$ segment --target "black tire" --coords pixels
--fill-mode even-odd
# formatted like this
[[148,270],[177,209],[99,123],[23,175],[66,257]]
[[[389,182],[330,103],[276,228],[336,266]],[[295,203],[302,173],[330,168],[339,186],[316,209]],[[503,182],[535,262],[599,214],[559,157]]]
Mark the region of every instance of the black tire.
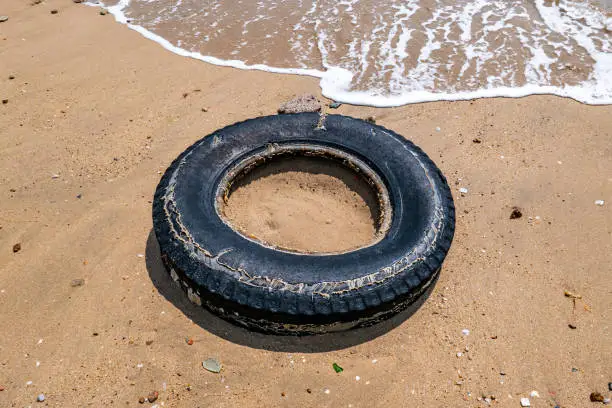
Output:
[[[153,224],[164,264],[172,277],[187,293],[190,300],[205,307],[225,319],[253,330],[279,334],[310,334],[341,330],[370,325],[387,318],[411,305],[434,284],[453,238],[455,219],[453,200],[444,176],[421,149],[392,131],[358,119],[337,115],[328,115],[321,130],[318,113],[262,117],[235,124],[217,131],[194,144],[179,156],[166,171],[157,188],[153,204]],[[228,179],[228,172],[239,162],[279,146],[298,144],[334,149],[358,158],[378,175],[387,189],[392,212],[386,233],[375,244],[349,252],[333,254],[302,254],[281,250],[247,238],[233,230],[219,215],[217,208],[220,183]]]

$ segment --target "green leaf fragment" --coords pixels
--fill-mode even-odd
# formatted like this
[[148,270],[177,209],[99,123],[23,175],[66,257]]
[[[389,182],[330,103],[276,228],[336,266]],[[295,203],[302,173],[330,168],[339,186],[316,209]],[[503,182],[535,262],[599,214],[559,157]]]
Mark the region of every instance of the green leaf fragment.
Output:
[[338,365],[337,363],[333,363],[333,368],[336,373],[339,373],[343,371],[343,368]]

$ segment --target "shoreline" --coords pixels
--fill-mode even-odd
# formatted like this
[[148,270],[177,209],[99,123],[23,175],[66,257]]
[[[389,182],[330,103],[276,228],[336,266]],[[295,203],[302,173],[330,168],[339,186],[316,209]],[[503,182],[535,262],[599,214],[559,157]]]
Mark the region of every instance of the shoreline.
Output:
[[[228,67],[245,70],[253,70],[271,73],[297,75],[319,78],[320,94],[333,101],[359,106],[382,108],[400,107],[411,104],[428,102],[461,101],[498,97],[507,98],[518,98],[535,95],[556,96],[567,98],[588,105],[612,105],[612,96],[600,99],[581,96],[584,85],[559,87],[529,84],[516,87],[507,87],[485,88],[474,91],[446,92],[412,91],[407,94],[388,96],[380,96],[367,91],[356,91],[350,90],[353,74],[344,68],[332,66],[327,67],[323,70],[300,68],[284,68],[258,64],[249,65],[240,60],[227,60],[193,51],[189,51],[173,44],[161,36],[139,25],[130,23],[123,10],[131,0],[120,0],[117,4],[108,7],[102,2],[95,3],[89,2],[81,3],[87,6],[100,8],[106,10],[114,17],[116,22],[124,25],[167,50],[180,56],[190,58],[217,66]],[[538,3],[539,11],[543,12],[543,5]],[[612,68],[607,70],[612,76]],[[595,66],[601,64],[596,62]]]
[[[0,106],[0,293],[0,406],[33,406],[42,392],[49,406],[139,406],[138,398],[155,390],[166,407],[200,406],[402,406],[485,406],[478,398],[495,396],[498,407],[520,407],[520,398],[530,398],[532,406],[588,406],[592,391],[611,397],[606,385],[612,379],[611,286],[607,265],[612,264],[612,106],[590,106],[553,95],[425,103],[385,109],[345,105],[332,112],[362,118],[375,116],[377,123],[404,135],[423,149],[446,175],[455,199],[457,218],[455,239],[432,295],[410,319],[360,332],[313,338],[280,338],[251,333],[232,326],[195,307],[173,288],[161,266],[151,232],[151,200],[161,174],[180,152],[214,130],[256,116],[273,115],[282,102],[307,92],[323,98],[315,78],[224,68],[177,56],[92,8],[61,0],[49,0],[33,6],[18,0],[6,0],[0,14],[10,16],[0,27],[0,98],[9,100]],[[215,356],[224,366],[220,376],[203,370],[201,362]],[[521,219],[509,219],[515,205],[523,209]],[[566,290],[583,296],[575,301],[563,295]],[[332,362],[345,368],[341,374],[334,373]],[[76,278],[85,280],[82,286],[70,285]],[[535,389],[541,397],[528,396]]]

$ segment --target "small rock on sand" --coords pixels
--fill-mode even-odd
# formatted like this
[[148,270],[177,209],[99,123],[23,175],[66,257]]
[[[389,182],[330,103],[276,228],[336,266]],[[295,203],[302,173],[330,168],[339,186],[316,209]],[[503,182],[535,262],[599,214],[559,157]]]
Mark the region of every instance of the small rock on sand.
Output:
[[604,398],[602,394],[598,392],[594,392],[590,394],[590,401],[593,402],[603,402],[604,400]]
[[14,243],[13,249],[12,249],[14,254],[15,253],[16,253],[20,251],[21,249],[21,245],[20,243],[16,243],[15,245]]
[[58,14],[58,10],[56,9],[54,9],[49,12],[52,14]]
[[4,22],[8,20],[10,18],[7,16],[0,16],[0,22]]
[[158,399],[159,395],[160,394],[156,391],[154,391],[150,393],[147,398],[148,402],[152,403]]
[[39,402],[41,402],[45,401],[45,397],[44,394],[39,394],[37,398],[38,403]]
[[520,401],[521,407],[529,407],[531,406],[530,401],[528,398],[521,398]]
[[520,208],[518,207],[513,207],[510,215],[510,219],[517,219],[522,217],[522,212]]
[[73,279],[70,284],[72,287],[76,287],[83,286],[85,282],[84,279],[80,278],[76,278],[78,279]]
[[321,104],[319,100],[313,95],[309,94],[305,94],[297,97],[289,101],[282,103],[278,109],[278,114],[286,114],[304,112],[317,112],[321,110]]

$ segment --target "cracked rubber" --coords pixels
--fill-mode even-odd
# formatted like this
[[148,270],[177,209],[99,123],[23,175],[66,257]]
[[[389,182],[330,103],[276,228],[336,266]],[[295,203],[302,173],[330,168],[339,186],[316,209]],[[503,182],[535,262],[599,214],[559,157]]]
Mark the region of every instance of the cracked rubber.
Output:
[[[301,335],[345,330],[370,325],[388,318],[406,308],[430,290],[437,278],[453,238],[455,221],[453,200],[444,176],[422,150],[401,136],[385,128],[357,119],[339,115],[327,115],[323,130],[317,126],[320,118],[316,113],[262,117],[235,124],[219,130],[195,143],[179,156],[166,171],[157,188],[153,203],[153,224],[164,264],[171,276],[183,289],[191,301],[236,324],[260,332]],[[385,236],[373,245],[338,254],[302,254],[280,250],[243,237],[220,218],[215,206],[220,183],[235,163],[272,147],[299,143],[328,147],[346,152],[367,164],[381,179],[388,191],[392,212],[389,228]]]

